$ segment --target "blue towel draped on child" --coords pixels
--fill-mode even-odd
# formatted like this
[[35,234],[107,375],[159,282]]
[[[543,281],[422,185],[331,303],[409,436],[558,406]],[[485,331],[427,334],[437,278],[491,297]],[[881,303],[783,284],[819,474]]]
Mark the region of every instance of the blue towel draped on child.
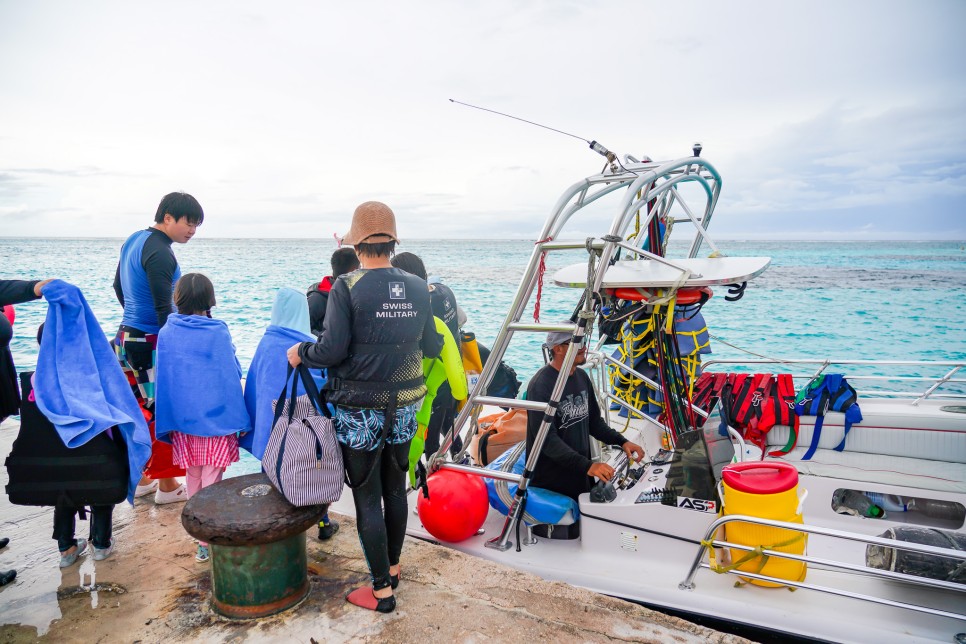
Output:
[[[305,294],[290,288],[283,288],[278,291],[273,307],[271,323],[259,343],[246,377],[244,397],[253,425],[253,431],[240,439],[240,445],[258,459],[262,458],[271,432],[274,413],[272,406],[286,381],[288,363],[286,350],[298,342],[314,342],[315,338],[308,333],[309,317]],[[319,370],[310,370],[320,388],[324,385],[325,379]],[[302,384],[298,383],[298,395],[305,394]]]
[[289,287],[282,287],[277,291],[271,314],[270,325],[292,330],[308,338],[312,341],[310,316],[305,294]]
[[35,397],[39,408],[55,427],[66,445],[71,448],[84,444],[100,433],[116,425],[125,440],[130,471],[127,500],[133,503],[133,493],[151,453],[151,440],[147,425],[133,392],[102,329],[78,287],[60,280],[53,280],[41,290],[49,305],[40,348],[34,384]]
[[251,428],[249,415],[244,402],[241,383],[241,371],[227,325],[223,321],[196,315],[171,314],[158,335],[156,381],[156,435],[159,440],[171,443],[170,433],[175,430],[187,435],[212,437],[247,431]]

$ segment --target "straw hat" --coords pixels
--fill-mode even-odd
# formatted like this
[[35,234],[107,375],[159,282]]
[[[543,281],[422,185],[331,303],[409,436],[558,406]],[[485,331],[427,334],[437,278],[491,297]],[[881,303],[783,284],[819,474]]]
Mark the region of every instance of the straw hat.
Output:
[[394,213],[387,205],[376,201],[368,201],[358,206],[354,212],[350,229],[343,239],[344,244],[355,246],[360,243],[381,243],[391,241],[399,242],[396,230],[396,225]]

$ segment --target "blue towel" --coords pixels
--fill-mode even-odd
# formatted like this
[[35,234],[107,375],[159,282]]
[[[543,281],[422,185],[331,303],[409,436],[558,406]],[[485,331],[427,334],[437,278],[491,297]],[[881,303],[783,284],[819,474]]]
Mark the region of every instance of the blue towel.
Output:
[[[244,397],[248,411],[253,421],[253,431],[240,439],[240,446],[261,460],[271,432],[274,413],[272,404],[278,397],[286,381],[288,362],[285,351],[298,342],[314,342],[315,338],[307,334],[291,329],[273,325],[268,327],[257,348],[246,378]],[[319,370],[310,370],[321,389],[325,382],[325,378]],[[305,393],[300,381],[297,392],[300,396]]]
[[[307,297],[304,293],[288,287],[282,287],[277,291],[272,310],[270,325],[281,327],[297,331],[307,336],[311,336],[311,330],[310,315],[308,307]],[[314,336],[309,341],[315,341]]]
[[251,430],[250,418],[244,402],[241,381],[241,371],[227,325],[223,321],[195,315],[172,314],[158,334],[156,380],[155,430],[157,439],[171,443],[170,434],[174,430],[188,435],[208,437],[222,436]]
[[39,408],[56,428],[67,447],[72,448],[85,444],[95,436],[116,425],[125,439],[130,470],[128,501],[133,503],[133,493],[151,453],[151,438],[146,422],[129,383],[118,362],[114,352],[80,290],[75,286],[56,279],[41,289],[49,304],[34,382],[35,397]]

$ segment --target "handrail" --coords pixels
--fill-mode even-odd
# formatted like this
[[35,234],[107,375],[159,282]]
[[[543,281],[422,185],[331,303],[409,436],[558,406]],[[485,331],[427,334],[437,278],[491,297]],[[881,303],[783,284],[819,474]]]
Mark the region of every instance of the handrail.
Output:
[[444,463],[439,466],[440,469],[450,470],[484,478],[489,478],[501,480],[519,484],[522,477],[520,475],[509,472],[504,472],[500,470],[494,470],[478,467],[449,463]]
[[[888,539],[806,524],[794,523],[744,515],[726,515],[712,522],[707,529],[686,577],[678,586],[682,591],[695,589],[694,579],[699,568],[711,569],[710,565],[703,563],[707,547],[731,548],[747,551],[755,551],[753,547],[712,538],[722,526],[734,522],[746,523],[855,541],[875,545],[966,561],[966,551]],[[764,555],[819,565],[824,567],[943,590],[966,593],[966,585],[921,577],[798,554],[762,549]],[[794,581],[772,576],[736,570],[725,571],[745,577],[877,603],[955,619],[965,619],[966,615],[887,599],[840,589]]]
[[888,375],[877,373],[850,373],[846,375],[851,382],[912,382],[927,383],[926,391],[910,392],[871,389],[858,392],[869,397],[900,396],[914,397],[913,405],[917,405],[928,398],[961,399],[964,394],[953,392],[937,392],[940,387],[947,385],[966,385],[966,378],[953,378],[957,373],[966,368],[966,362],[952,361],[867,360],[837,359],[811,359],[757,358],[752,359],[730,358],[716,358],[703,362],[705,372],[718,365],[820,365],[817,372],[805,374],[792,374],[793,378],[812,379],[820,375],[831,366],[900,367],[916,367],[949,368],[942,376],[928,376]]
[[[477,383],[469,393],[469,401],[474,400],[482,394],[495,375],[500,361],[505,354],[513,332],[510,325],[520,322],[525,307],[530,300],[536,285],[537,267],[544,252],[550,250],[580,248],[575,241],[554,242],[565,225],[575,213],[608,194],[621,190],[629,192],[621,200],[618,214],[611,226],[611,233],[621,226],[621,234],[629,224],[633,212],[634,196],[639,188],[661,180],[665,182],[651,190],[645,190],[643,204],[682,181],[695,181],[701,184],[708,198],[701,224],[706,230],[721,188],[721,176],[707,160],[694,157],[659,163],[651,161],[625,165],[622,172],[597,174],[580,180],[569,186],[559,197],[543,227],[535,245],[512,302],[491,347],[491,354],[495,359],[486,361]],[[454,428],[465,428],[476,405],[466,404],[454,421]],[[430,466],[447,451],[453,440],[453,432],[449,432],[440,440],[440,449],[430,458]],[[604,265],[609,261],[616,247],[611,241],[599,247],[594,239],[593,250],[600,249]],[[695,257],[701,240],[696,239],[688,256]]]
[[[699,221],[689,210],[689,218],[699,228],[706,229],[721,188],[720,174],[705,160],[693,156],[661,163],[628,163],[618,171],[591,176],[572,184],[559,198],[545,223],[534,247],[516,293],[491,348],[490,356],[451,428],[441,440],[439,449],[428,459],[430,472],[446,465],[447,454],[457,432],[475,429],[479,405],[489,400],[484,394],[512,338],[517,331],[531,332],[548,329],[549,325],[521,323],[524,310],[538,283],[539,268],[547,251],[581,248],[575,241],[554,241],[573,215],[599,199],[618,190],[625,191],[618,204],[618,212],[601,244],[595,239],[587,240],[584,246],[590,253],[588,272],[597,274],[588,282],[573,331],[573,341],[569,346],[527,460],[524,476],[520,480],[501,533],[487,544],[502,550],[510,546],[509,535],[519,518],[529,481],[563,390],[570,367],[574,363],[579,345],[593,326],[595,302],[605,270],[594,269],[607,266],[623,241],[625,232],[635,214],[653,200],[658,200],[668,208],[681,195],[673,188],[679,183],[696,182],[705,192],[704,213]],[[701,242],[697,240],[692,246],[690,257],[694,257]],[[649,256],[643,249],[628,247],[637,254]],[[656,209],[648,209],[647,218],[655,216]],[[673,262],[663,258],[655,259],[674,266]]]

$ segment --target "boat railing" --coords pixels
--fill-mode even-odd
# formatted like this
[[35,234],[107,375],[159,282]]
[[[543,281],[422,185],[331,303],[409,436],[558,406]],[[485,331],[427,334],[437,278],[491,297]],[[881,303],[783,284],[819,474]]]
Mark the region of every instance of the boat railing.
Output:
[[[794,380],[805,383],[827,372],[839,372],[841,367],[851,367],[845,375],[853,385],[861,396],[874,397],[899,397],[914,398],[913,405],[917,405],[924,400],[931,398],[936,399],[961,400],[966,399],[966,371],[966,361],[908,361],[825,359],[795,359],[764,358],[760,359],[712,359],[703,363],[703,369],[718,371],[723,366],[753,367],[760,365],[776,365],[793,368],[815,367],[814,371],[791,371]],[[911,391],[901,391],[896,387],[918,382],[924,388]],[[884,370],[918,371],[918,375],[883,373]],[[924,375],[927,370],[941,371],[941,375]]]
[[[747,523],[875,545],[952,559],[961,561],[960,566],[966,566],[966,551],[888,539],[829,528],[742,515],[726,515],[709,525],[686,578],[679,585],[679,589],[690,591],[696,587],[694,580],[700,568],[714,570],[710,562],[705,561],[705,553],[710,548],[728,548],[751,552],[759,550],[755,547],[713,538],[723,526],[733,522]],[[761,554],[805,563],[832,570],[863,575],[893,581],[927,587],[936,590],[966,593],[966,584],[928,578],[822,558],[783,552],[761,548]],[[840,596],[960,620],[966,619],[966,613],[959,613],[838,588],[791,580],[758,573],[726,568],[715,570],[717,572]],[[961,605],[966,606],[965,600]]]
[[[608,172],[588,177],[570,186],[557,201],[539,236],[510,307],[491,348],[490,356],[451,429],[441,439],[439,448],[428,460],[428,470],[457,468],[454,462],[463,459],[469,441],[464,441],[464,449],[453,458],[447,454],[457,432],[476,430],[479,411],[484,403],[544,413],[528,453],[524,470],[500,534],[487,545],[503,550],[508,547],[510,533],[519,520],[529,481],[560,400],[571,366],[575,364],[579,347],[592,330],[603,274],[621,250],[647,257],[648,251],[643,250],[645,232],[655,217],[690,223],[695,229],[688,256],[694,258],[703,244],[714,245],[706,231],[721,189],[721,179],[716,169],[704,159],[699,158],[700,148],[694,148],[693,156],[660,163],[632,163],[619,166],[611,160]],[[549,331],[571,332],[572,340],[562,361],[560,372],[547,402],[537,403],[487,397],[484,393],[491,382],[512,338],[519,333],[545,333]],[[547,251],[580,250],[587,251],[588,273],[583,295],[573,318],[574,324],[523,323],[524,311],[534,293],[541,288]],[[561,232],[574,215],[606,196],[619,193],[617,209],[607,233],[600,238],[586,239],[582,242],[561,240]],[[697,194],[694,207],[687,205],[682,190],[685,186],[696,186]],[[634,223],[633,246],[626,243],[631,238],[624,234]],[[470,473],[480,476],[493,476],[477,470]],[[675,215],[679,209],[685,214],[679,218]]]

